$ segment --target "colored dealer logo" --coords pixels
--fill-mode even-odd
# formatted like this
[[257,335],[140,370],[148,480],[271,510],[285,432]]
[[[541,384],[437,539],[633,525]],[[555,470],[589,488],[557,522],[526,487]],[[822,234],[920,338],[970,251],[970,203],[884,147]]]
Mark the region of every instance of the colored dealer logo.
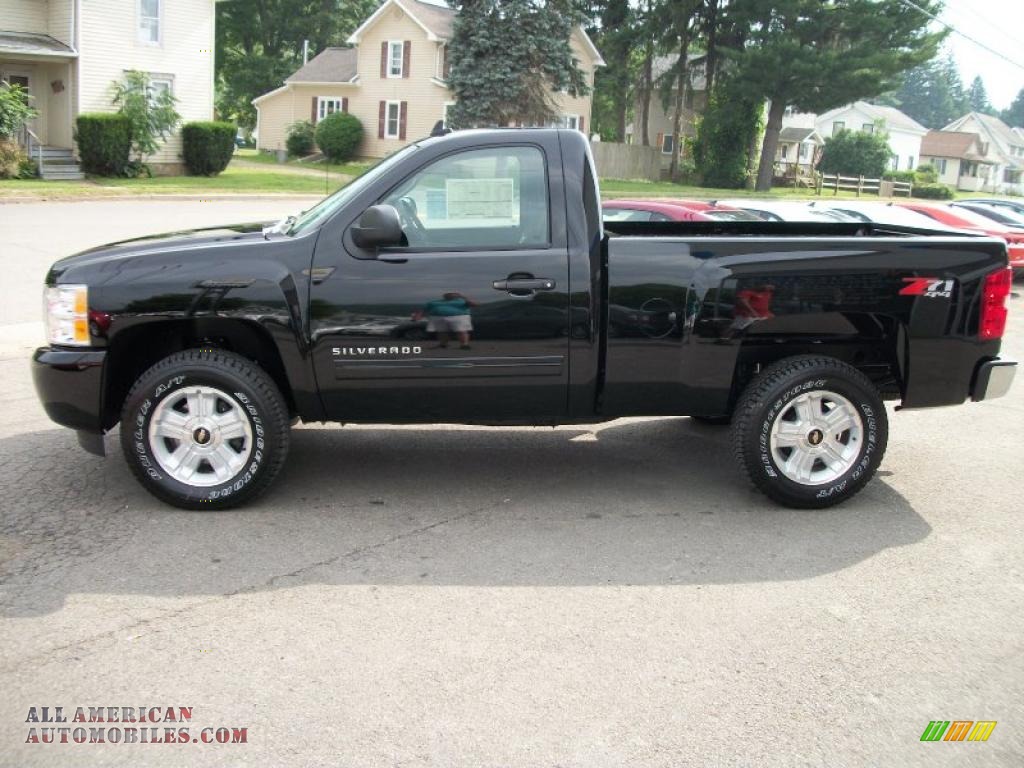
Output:
[[919,741],[987,741],[998,721],[930,721]]

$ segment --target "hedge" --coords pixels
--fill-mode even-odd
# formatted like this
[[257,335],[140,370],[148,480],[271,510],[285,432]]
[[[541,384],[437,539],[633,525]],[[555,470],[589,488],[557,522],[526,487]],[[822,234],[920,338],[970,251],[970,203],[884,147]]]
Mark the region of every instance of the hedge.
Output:
[[362,138],[363,130],[361,122],[353,115],[342,112],[335,112],[320,121],[316,128],[316,142],[321,152],[333,162],[343,162],[352,158]]
[[930,199],[949,200],[953,199],[955,195],[953,191],[950,187],[943,184],[935,183],[919,183],[912,186],[912,196],[916,198]]
[[288,126],[288,132],[286,142],[287,151],[289,156],[300,157],[304,157],[311,154],[314,149],[314,136],[315,130],[313,124],[308,121],[299,121]]
[[125,116],[119,113],[85,113],[77,116],[75,136],[82,169],[88,173],[109,176],[121,175],[128,165],[132,139],[132,130],[131,121]]
[[233,155],[237,128],[234,124],[227,122],[191,122],[182,126],[183,157],[189,175],[210,176],[218,174],[227,167]]

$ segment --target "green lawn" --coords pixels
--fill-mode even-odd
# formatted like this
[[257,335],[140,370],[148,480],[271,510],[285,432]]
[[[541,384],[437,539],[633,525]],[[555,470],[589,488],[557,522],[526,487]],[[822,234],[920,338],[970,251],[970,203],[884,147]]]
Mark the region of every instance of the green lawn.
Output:
[[[241,149],[235,157],[244,162],[231,164],[223,173],[214,177],[194,177],[184,176],[131,179],[92,178],[81,181],[0,180],[0,198],[87,198],[169,194],[191,195],[276,194],[324,195],[342,186],[369,166],[370,162],[356,162],[327,167],[322,164],[301,164],[294,160],[280,165],[272,156]],[[814,199],[814,191],[808,189],[778,188],[768,193],[757,193],[747,190],[705,188],[661,182],[607,179],[601,181],[602,198],[729,199],[747,197],[793,199]],[[851,198],[856,194],[843,191],[838,197]],[[957,197],[977,196],[977,193],[960,192]],[[833,197],[832,193],[825,191],[823,198]],[[864,200],[879,199],[866,194]]]
[[[278,162],[275,155],[267,152],[262,152],[255,149],[237,149],[234,157],[250,162],[258,163],[278,168],[282,167],[295,168],[319,171],[324,171],[324,161],[306,162],[291,158],[282,163]],[[337,165],[330,165],[330,170],[353,176],[360,174],[376,162],[371,160],[354,161]]]

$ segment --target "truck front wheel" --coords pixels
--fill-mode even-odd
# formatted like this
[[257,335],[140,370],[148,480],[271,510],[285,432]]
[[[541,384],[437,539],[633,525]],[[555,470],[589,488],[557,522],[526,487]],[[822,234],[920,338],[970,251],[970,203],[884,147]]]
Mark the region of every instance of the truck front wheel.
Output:
[[832,357],[800,356],[782,360],[766,368],[743,392],[733,415],[733,446],[739,465],[756,487],[775,501],[795,508],[826,508],[851,497],[870,480],[884,456],[888,432],[887,415],[877,389],[860,371]]
[[289,440],[289,416],[283,397],[271,377],[255,363],[236,354],[218,349],[190,349],[171,355],[142,374],[131,389],[121,414],[121,445],[129,465],[143,486],[159,499],[184,509],[223,509],[243,503],[264,490],[276,476],[287,455]]

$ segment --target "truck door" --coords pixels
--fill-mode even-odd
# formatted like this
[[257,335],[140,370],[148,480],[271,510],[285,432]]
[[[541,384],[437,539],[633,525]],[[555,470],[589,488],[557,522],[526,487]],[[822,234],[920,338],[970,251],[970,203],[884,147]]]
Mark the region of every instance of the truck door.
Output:
[[311,332],[317,378],[328,419],[344,421],[457,421],[549,423],[559,420],[566,410],[568,341],[571,331],[568,290],[568,260],[562,225],[560,238],[552,238],[552,182],[546,173],[558,146],[500,144],[456,150],[420,165],[377,201],[397,208],[407,245],[364,254],[345,237],[343,248],[317,248],[311,297]]

